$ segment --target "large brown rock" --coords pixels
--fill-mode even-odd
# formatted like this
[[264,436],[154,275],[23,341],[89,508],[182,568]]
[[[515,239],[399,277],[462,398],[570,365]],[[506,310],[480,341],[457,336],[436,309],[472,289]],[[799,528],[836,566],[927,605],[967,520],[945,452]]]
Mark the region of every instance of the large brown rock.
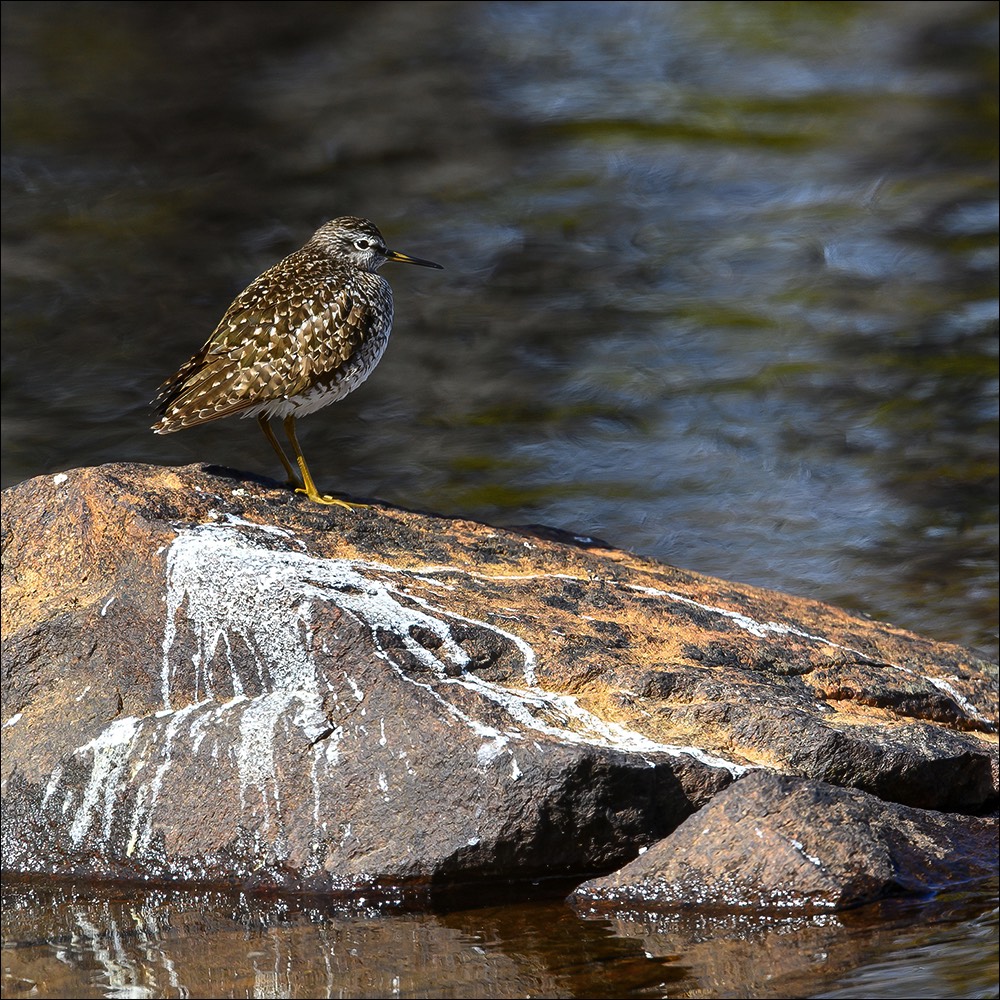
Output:
[[997,871],[997,825],[993,819],[965,817],[960,820],[939,812],[884,802],[865,792],[758,770],[729,786],[667,837],[617,872],[579,885],[571,897],[583,912],[693,908],[720,910],[778,909],[802,912],[842,909],[900,894],[924,895],[958,883],[988,878]]
[[611,872],[663,837],[748,769],[763,768],[849,786],[914,807],[974,813],[996,804],[996,668],[963,650],[806,600],[699,576],[555,532],[505,530],[382,507],[356,511],[316,506],[270,484],[205,471],[115,465],[30,480],[4,493],[3,865],[9,871],[268,885],[322,890],[423,887]]

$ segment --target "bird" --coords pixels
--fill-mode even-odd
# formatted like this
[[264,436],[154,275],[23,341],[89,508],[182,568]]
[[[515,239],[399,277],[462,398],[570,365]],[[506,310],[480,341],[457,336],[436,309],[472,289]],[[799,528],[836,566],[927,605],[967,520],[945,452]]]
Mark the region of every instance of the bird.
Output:
[[[367,506],[319,493],[297,439],[296,419],[344,398],[366,380],[380,361],[388,342],[394,317],[391,286],[377,271],[386,262],[407,263],[441,270],[442,265],[388,249],[380,230],[368,219],[345,215],[322,224],[305,245],[265,271],[236,297],[203,347],[162,384],[151,404],[159,418],[151,429],[161,435],[233,415],[255,419],[286,470],[289,486],[315,503],[353,509]],[[294,467],[274,434],[270,419],[279,417],[295,457]]]

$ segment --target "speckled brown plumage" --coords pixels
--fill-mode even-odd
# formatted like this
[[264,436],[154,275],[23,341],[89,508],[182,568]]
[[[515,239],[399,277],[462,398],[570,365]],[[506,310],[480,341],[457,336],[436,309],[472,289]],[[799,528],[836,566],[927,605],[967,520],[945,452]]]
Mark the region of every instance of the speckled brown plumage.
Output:
[[[345,216],[327,223],[300,249],[266,271],[236,298],[203,348],[162,385],[153,404],[161,419],[151,428],[157,433],[167,433],[235,414],[256,419],[288,472],[290,484],[316,502],[351,505],[317,493],[295,435],[294,419],[343,398],[361,384],[375,368],[387,345],[393,318],[392,292],[387,281],[375,272],[387,260],[440,268],[434,263],[388,250],[380,231],[368,220]],[[271,417],[281,417],[299,467],[296,473],[270,429]]]

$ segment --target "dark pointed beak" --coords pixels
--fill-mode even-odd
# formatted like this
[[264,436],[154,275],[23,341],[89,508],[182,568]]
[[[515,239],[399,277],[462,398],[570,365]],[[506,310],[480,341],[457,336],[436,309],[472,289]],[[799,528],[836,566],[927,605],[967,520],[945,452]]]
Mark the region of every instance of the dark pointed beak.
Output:
[[391,250],[387,250],[385,256],[388,261],[407,263],[427,267],[438,269],[443,269],[442,266],[434,262],[410,256]]

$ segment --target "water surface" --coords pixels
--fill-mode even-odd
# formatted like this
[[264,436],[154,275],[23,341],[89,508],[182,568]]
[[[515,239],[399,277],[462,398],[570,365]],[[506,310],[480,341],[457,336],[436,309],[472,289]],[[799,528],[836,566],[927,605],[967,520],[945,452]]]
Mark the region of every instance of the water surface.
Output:
[[928,902],[884,904],[836,915],[770,917],[698,914],[584,919],[556,899],[425,912],[389,912],[363,901],[351,906],[310,898],[259,898],[210,892],[120,891],[81,886],[8,885],[3,894],[4,996],[95,998],[197,997],[230,998],[454,998],[458,1000],[515,1000],[526,997],[566,998],[847,997],[970,998],[996,996],[996,882]]
[[3,483],[102,461],[205,462],[279,476],[272,452],[253,424],[232,419],[164,438],[151,435],[148,402],[160,382],[201,345],[236,292],[329,217],[350,213],[374,217],[397,248],[441,261],[446,272],[387,267],[397,291],[396,335],[377,374],[349,400],[302,422],[303,444],[323,488],[499,523],[541,522],[589,533],[676,565],[829,600],[933,636],[997,651],[996,412],[997,253],[996,6],[988,3],[461,3],[457,4],[5,4]]

